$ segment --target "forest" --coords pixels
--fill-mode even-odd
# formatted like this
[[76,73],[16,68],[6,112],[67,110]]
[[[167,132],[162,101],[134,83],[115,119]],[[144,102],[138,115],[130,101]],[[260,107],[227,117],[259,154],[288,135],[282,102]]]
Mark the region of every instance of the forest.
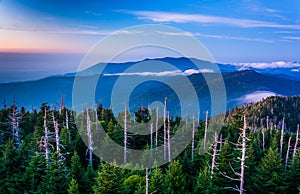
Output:
[[[299,144],[300,96],[287,97],[275,96],[266,98],[259,102],[237,107],[227,112],[222,119],[224,123],[220,132],[213,134],[214,140],[210,142],[208,151],[204,154],[198,154],[212,124],[212,118],[201,119],[191,115],[185,118],[170,116],[164,111],[164,115],[158,115],[157,111],[142,107],[132,113],[126,110],[118,115],[114,115],[111,109],[98,105],[87,107],[85,112],[77,114],[63,104],[56,106],[45,103],[41,105],[39,109],[27,110],[23,107],[17,107],[13,102],[11,106],[4,104],[0,114],[0,193],[136,193],[181,193],[300,193],[300,159]],[[169,142],[178,129],[179,122],[184,123],[184,130],[192,131],[192,140],[176,158],[167,162],[161,166],[143,170],[133,170],[122,168],[115,162],[107,162],[93,154],[93,149],[107,149],[96,145],[97,134],[93,129],[101,125],[107,134],[101,139],[109,138],[118,144],[133,149],[151,149]],[[152,130],[149,135],[137,135],[132,132],[126,132],[126,127],[119,124],[124,122],[127,127],[137,123],[147,123],[152,117],[155,122],[164,123],[158,128],[153,124],[143,130]],[[76,127],[75,118],[82,121],[84,127]],[[82,136],[86,136],[89,140],[87,144],[83,141]],[[126,154],[126,149],[122,156]]]

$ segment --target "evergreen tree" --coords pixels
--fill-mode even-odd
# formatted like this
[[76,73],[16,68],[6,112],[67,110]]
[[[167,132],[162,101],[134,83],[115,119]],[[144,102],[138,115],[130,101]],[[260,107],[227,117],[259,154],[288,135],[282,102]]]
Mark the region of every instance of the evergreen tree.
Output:
[[69,185],[68,192],[70,194],[80,194],[79,189],[78,183],[77,183],[76,179],[72,178],[72,179]]
[[284,185],[283,184],[284,182],[282,174],[283,172],[283,167],[278,149],[273,150],[273,149],[274,148],[270,147],[267,153],[263,158],[260,165],[257,169],[254,180],[254,185],[256,188],[256,192],[271,193],[283,193],[284,189]]
[[149,193],[154,193],[154,192],[163,194],[164,193],[166,192],[166,186],[164,180],[164,174],[163,174],[161,169],[159,168],[154,168],[150,174],[149,185]]
[[75,180],[78,186],[80,192],[83,193],[85,191],[84,189],[86,185],[86,183],[84,179],[84,169],[81,164],[79,155],[78,155],[76,151],[75,151],[71,159],[70,174],[71,178]]
[[45,157],[37,153],[31,158],[31,159],[28,166],[27,165],[25,173],[24,175],[26,188],[25,191],[29,193],[36,193],[42,182],[42,178],[47,174],[45,173],[46,167],[46,162]]
[[208,168],[206,166],[204,169],[200,171],[198,176],[196,180],[197,182],[195,188],[194,193],[202,193],[204,194],[217,193],[217,187],[214,187],[212,184],[210,172]]
[[101,166],[101,171],[98,172],[98,177],[97,175],[96,182],[97,182],[93,189],[96,194],[100,194],[104,193],[109,194],[113,194],[122,193],[121,186],[122,182],[121,181],[121,175],[120,170],[117,166],[116,163],[111,164],[107,163],[103,163]]
[[[124,180],[123,184],[125,189],[124,193],[141,193],[139,192],[145,193],[144,188],[145,186],[145,178],[138,175],[131,175],[131,176]],[[143,190],[144,192],[142,192]]]
[[69,175],[68,169],[66,167],[64,162],[60,156],[59,157],[57,153],[53,153],[51,156],[51,161],[48,168],[46,172],[47,173],[45,177],[44,177],[42,181],[42,185],[39,190],[38,192],[45,193],[55,193],[53,194],[65,193],[67,192]]
[[170,193],[174,194],[178,193],[179,194],[185,193],[186,177],[182,170],[182,166],[178,160],[173,160],[175,161],[172,161],[169,167],[169,169],[165,176],[165,181],[167,185],[167,189]]
[[22,173],[20,170],[20,162],[16,148],[14,146],[13,142],[9,139],[6,144],[3,147],[4,150],[0,153],[1,158],[0,159],[0,191],[3,193],[21,193],[23,189],[19,187],[19,183],[20,185],[22,181]]

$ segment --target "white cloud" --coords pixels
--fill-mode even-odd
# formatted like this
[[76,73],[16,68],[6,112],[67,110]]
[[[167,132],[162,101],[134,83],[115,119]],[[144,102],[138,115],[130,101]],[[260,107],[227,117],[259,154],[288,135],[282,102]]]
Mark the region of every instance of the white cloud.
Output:
[[245,95],[237,99],[236,100],[240,103],[248,103],[257,102],[263,99],[264,98],[266,98],[270,96],[274,96],[278,95],[274,93],[269,91],[255,91],[255,92],[248,94]]
[[290,71],[295,72],[300,72],[300,68],[296,69],[293,69]]
[[262,62],[244,63],[234,63],[232,64],[240,69],[247,69],[251,68],[262,69],[268,69],[285,68],[293,68],[300,67],[300,64],[298,63],[288,62],[280,61],[276,61],[278,62],[265,63],[267,62]]
[[125,13],[128,13],[137,16],[138,19],[145,20],[150,20],[154,22],[166,23],[170,22],[175,23],[204,23],[219,24],[228,25],[246,28],[256,28],[260,27],[271,28],[294,29],[300,30],[300,25],[294,24],[280,24],[272,22],[268,22],[264,21],[248,19],[241,19],[224,17],[199,14],[188,14],[168,12],[152,11],[125,11]]
[[210,69],[202,69],[198,70],[192,69],[188,69],[184,71],[183,72],[179,70],[168,71],[158,72],[130,72],[118,73],[108,74],[104,74],[104,76],[155,76],[159,77],[166,76],[176,76],[181,75],[188,76],[193,74],[206,73],[213,73],[214,71]]
[[[142,31],[132,30],[134,31],[127,30],[115,31],[97,30],[74,30],[70,29],[64,30],[57,30],[43,29],[39,29],[27,27],[0,27],[0,30],[10,30],[15,31],[34,32],[43,32],[57,34],[64,34],[91,35],[109,35],[113,33],[118,35],[120,34],[131,35],[142,33]],[[86,28],[95,29],[98,27],[93,26],[89,26],[79,25],[79,27]]]
[[300,37],[296,36],[286,36],[282,37],[282,38],[290,40],[300,40]]
[[273,43],[275,41],[263,39],[257,38],[239,37],[229,36],[215,35],[198,33],[184,32],[169,32],[157,31],[157,33],[165,35],[174,36],[190,36],[201,37],[217,39],[228,40],[234,40],[249,41],[253,41],[269,43]]

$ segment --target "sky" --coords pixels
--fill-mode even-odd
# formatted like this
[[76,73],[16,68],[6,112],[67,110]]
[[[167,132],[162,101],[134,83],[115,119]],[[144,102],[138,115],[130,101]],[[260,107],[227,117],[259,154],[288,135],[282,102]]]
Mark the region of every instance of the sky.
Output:
[[[203,43],[217,62],[232,63],[255,64],[262,63],[266,65],[281,62],[289,64],[295,61],[300,61],[299,53],[300,49],[300,3],[296,0],[291,0],[284,2],[280,0],[226,0],[222,1],[212,0],[166,0],[162,1],[154,0],[141,0],[137,1],[131,0],[114,1],[108,0],[91,0],[87,1],[61,0],[0,0],[0,82],[19,81],[33,79],[55,74],[60,74],[75,71],[83,56],[98,42],[115,31],[135,25],[150,24],[162,24],[178,28],[193,36]],[[150,52],[141,50],[139,54],[126,56],[122,60],[137,60],[147,57],[160,57],[168,54],[157,51]],[[107,48],[108,53],[111,48]]]

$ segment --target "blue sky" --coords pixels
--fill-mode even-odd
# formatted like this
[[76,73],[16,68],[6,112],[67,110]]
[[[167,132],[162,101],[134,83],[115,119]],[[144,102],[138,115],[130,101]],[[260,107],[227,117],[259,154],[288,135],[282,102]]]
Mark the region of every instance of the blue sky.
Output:
[[[20,80],[36,78],[50,74],[64,73],[76,70],[82,56],[97,42],[114,31],[134,25],[147,24],[162,24],[176,27],[194,36],[205,45],[217,61],[232,63],[246,63],[259,62],[270,63],[278,61],[283,61],[287,62],[300,61],[299,53],[300,49],[300,4],[298,0],[291,0],[284,2],[280,0],[266,0],[262,1],[252,0],[231,0],[221,1],[205,0],[201,1],[189,0],[172,0],[156,1],[143,0],[135,1],[131,0],[113,1],[105,0],[75,1],[67,0],[63,1],[53,0],[0,0],[0,52],[9,54],[0,55],[1,78],[0,82],[17,80],[18,75],[23,76]],[[146,55],[128,57],[127,60],[136,60]],[[13,73],[16,78],[12,79],[2,77]],[[28,53],[26,64],[22,59],[23,53]],[[38,55],[43,57],[32,57],[32,63],[28,63],[30,56]],[[151,57],[159,56],[161,52],[155,53]],[[66,56],[63,61],[60,60],[64,54]],[[12,53],[20,57],[15,57]],[[25,67],[20,69],[20,65]]]

